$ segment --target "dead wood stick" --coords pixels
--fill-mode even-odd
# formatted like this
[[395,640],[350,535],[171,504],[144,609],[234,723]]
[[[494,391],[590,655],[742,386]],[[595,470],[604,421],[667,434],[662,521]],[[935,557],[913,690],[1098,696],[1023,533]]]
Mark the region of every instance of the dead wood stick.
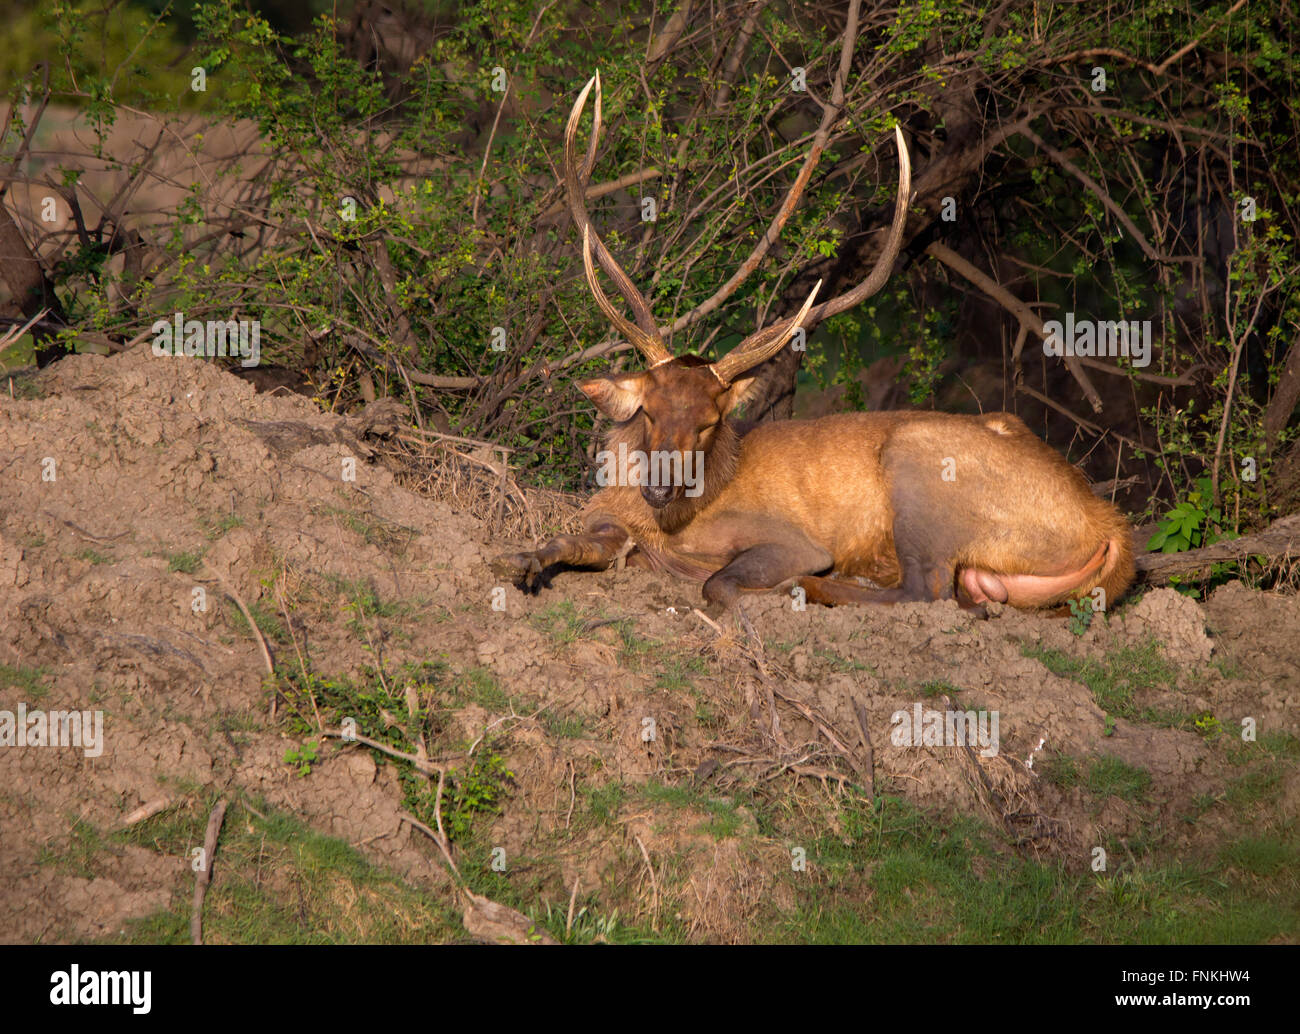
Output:
[[431,761],[396,749],[358,733],[345,733],[340,729],[321,729],[321,735],[328,738],[336,738],[348,742],[355,742],[400,760],[411,763],[417,770],[428,776],[439,775],[445,772],[447,768],[446,764]]
[[213,863],[219,835],[228,803],[223,799],[217,803],[210,814],[206,830],[203,848],[202,867],[197,874],[191,913],[191,944],[202,945],[202,913],[205,896],[211,880]]
[[260,647],[261,651],[268,674],[275,676],[274,664],[268,647],[259,627],[254,620],[248,608],[233,585],[218,571],[205,562],[203,566],[204,570],[219,582],[228,595],[233,599],[248,623],[252,632]]
[[860,700],[853,701],[855,715],[863,741],[863,770],[867,777],[870,796],[874,800],[876,796],[874,774],[874,750],[869,731],[867,710]]
[[164,811],[174,803],[174,797],[162,797],[146,803],[135,809],[122,819],[119,829],[125,829],[144,821]]
[[1300,556],[1300,514],[1294,514],[1279,519],[1261,532],[1232,540],[1218,542],[1198,549],[1174,553],[1144,553],[1136,557],[1136,564],[1145,581],[1155,584],[1167,583],[1171,576],[1203,569],[1217,562],[1244,559],[1251,556],[1262,556],[1270,560],[1290,556]]

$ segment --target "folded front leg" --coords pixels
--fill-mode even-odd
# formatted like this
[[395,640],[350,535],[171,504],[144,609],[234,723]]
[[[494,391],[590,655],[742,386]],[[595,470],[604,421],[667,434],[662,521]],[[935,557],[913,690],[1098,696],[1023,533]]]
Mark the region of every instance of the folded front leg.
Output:
[[507,578],[517,585],[533,590],[546,581],[548,569],[564,566],[601,568],[607,566],[626,550],[630,537],[626,529],[611,520],[592,525],[582,534],[556,536],[535,551],[506,554],[495,557],[491,564],[492,570],[500,577]]

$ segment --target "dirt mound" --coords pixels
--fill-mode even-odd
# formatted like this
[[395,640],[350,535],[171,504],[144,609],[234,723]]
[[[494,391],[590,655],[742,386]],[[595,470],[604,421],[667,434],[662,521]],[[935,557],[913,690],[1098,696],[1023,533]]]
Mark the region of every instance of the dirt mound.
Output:
[[[102,749],[0,747],[0,927],[10,941],[112,938],[159,911],[184,915],[206,799],[240,801],[241,836],[271,811],[290,814],[436,896],[449,891],[437,846],[419,827],[445,822],[464,876],[478,892],[507,898],[555,931],[607,935],[612,911],[643,930],[703,940],[749,940],[758,916],[793,906],[790,874],[813,838],[842,835],[840,804],[866,789],[949,814],[981,815],[1003,835],[999,850],[1084,867],[1093,849],[1174,821],[1228,784],[1244,720],[1273,737],[1300,732],[1300,601],[1228,584],[1204,605],[1170,590],[1155,591],[1086,627],[1008,610],[979,621],[950,604],[802,611],[780,595],[755,596],[719,628],[697,613],[698,587],[637,571],[563,574],[537,598],[492,581],[483,519],[407,490],[377,458],[365,421],[324,414],[298,396],[257,395],[249,385],[201,361],[154,358],[145,347],[115,357],[72,356],[38,378],[39,397],[0,404],[0,710],[103,712]],[[1169,834],[1181,848],[1211,850],[1226,826],[1208,821]],[[390,756],[318,735],[351,716]],[[964,746],[940,734],[957,712],[996,737]],[[394,749],[430,761],[425,775],[392,759]],[[266,638],[274,680],[244,610]],[[806,842],[790,832],[801,818],[812,825]],[[755,813],[777,801],[782,819]]]

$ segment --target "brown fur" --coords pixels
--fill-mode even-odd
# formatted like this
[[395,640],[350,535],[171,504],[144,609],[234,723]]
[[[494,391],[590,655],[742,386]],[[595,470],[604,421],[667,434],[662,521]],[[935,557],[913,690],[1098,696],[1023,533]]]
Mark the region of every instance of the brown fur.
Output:
[[709,601],[727,604],[743,589],[769,588],[818,574],[868,579],[880,589],[863,588],[853,581],[819,586],[809,597],[830,602],[949,598],[959,590],[969,604],[994,599],[1022,607],[1044,607],[1103,588],[1110,607],[1132,581],[1134,569],[1127,523],[1112,505],[1093,496],[1083,475],[1010,413],[968,416],[921,412],[856,413],[760,425],[741,440],[725,417],[742,400],[749,381],[725,388],[697,362],[674,360],[645,372],[581,384],[602,409],[631,415],[614,426],[606,449],[704,450],[703,493],[694,500],[680,493],[664,507],[651,506],[636,486],[608,487],[595,494],[584,510],[587,532],[603,535],[600,549],[554,541],[532,555],[537,562],[501,565],[517,574],[543,561],[603,566],[633,545],[651,566],[705,582]]

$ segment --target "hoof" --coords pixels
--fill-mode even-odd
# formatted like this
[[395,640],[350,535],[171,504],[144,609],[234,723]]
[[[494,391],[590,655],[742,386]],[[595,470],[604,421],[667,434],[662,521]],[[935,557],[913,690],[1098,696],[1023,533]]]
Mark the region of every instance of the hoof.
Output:
[[500,554],[490,562],[490,568],[496,576],[507,580],[519,587],[536,590],[543,569],[539,559],[535,553]]

